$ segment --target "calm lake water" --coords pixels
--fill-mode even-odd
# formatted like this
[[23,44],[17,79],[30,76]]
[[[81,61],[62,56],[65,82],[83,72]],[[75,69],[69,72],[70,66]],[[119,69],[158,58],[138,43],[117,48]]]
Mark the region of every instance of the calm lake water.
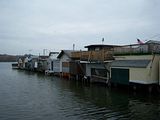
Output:
[[107,87],[98,85],[85,85],[79,82],[62,79],[55,77],[41,75],[36,73],[19,70],[13,70],[11,67],[11,63],[0,63],[0,120],[111,120],[122,119],[126,120],[130,119],[135,120],[160,120],[160,95],[139,94],[131,93],[126,90],[112,89],[108,89]]

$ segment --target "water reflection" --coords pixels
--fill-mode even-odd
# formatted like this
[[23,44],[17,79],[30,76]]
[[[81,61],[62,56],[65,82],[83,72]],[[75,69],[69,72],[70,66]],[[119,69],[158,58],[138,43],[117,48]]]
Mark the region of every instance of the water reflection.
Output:
[[64,120],[77,119],[81,119],[79,120],[88,119],[96,120],[100,119],[104,120],[105,119],[109,120],[122,119],[131,119],[135,120],[139,119],[144,120],[156,119],[160,119],[160,114],[159,116],[160,108],[160,96],[156,95],[137,93],[135,94],[125,89],[124,90],[114,89],[110,89],[104,86],[98,85],[83,84],[80,82],[74,81],[70,81],[65,79],[61,79],[57,77],[44,76],[44,75],[26,71],[18,70],[13,70],[8,66],[11,64],[1,63],[0,66],[0,77],[1,75],[0,84],[0,120],[6,119],[10,120],[15,119],[32,120],[49,120],[54,119],[59,120],[66,119]]
[[[160,118],[159,113],[159,96],[154,96],[147,94],[142,93],[138,94],[135,94],[131,92],[127,91],[122,91],[115,89],[109,89],[103,86],[91,85],[86,86],[83,84],[77,82],[73,82],[67,81],[67,84],[62,84],[62,91],[66,91],[66,89],[68,89],[67,91],[70,91],[74,97],[72,99],[75,103],[74,102],[74,107],[72,113],[70,110],[70,116],[74,116],[77,115],[83,117],[81,118],[98,119],[140,119],[144,120],[149,119],[158,119]],[[66,107],[70,109],[66,109],[65,113],[71,109],[72,104],[67,107],[62,106],[64,111]],[[81,103],[80,105],[78,104]]]

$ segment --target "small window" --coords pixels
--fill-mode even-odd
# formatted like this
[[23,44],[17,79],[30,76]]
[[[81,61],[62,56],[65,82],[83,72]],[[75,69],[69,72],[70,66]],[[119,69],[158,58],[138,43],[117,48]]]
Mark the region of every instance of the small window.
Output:
[[97,47],[96,46],[95,51],[99,51],[100,49],[101,48]]

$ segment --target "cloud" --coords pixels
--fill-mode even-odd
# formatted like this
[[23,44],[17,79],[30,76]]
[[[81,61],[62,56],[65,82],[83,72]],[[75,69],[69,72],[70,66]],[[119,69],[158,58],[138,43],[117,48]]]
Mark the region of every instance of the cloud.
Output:
[[[115,0],[60,0],[13,0],[0,0],[0,15],[1,13],[0,22],[0,41],[1,47],[0,52],[4,53],[3,52],[11,54],[24,54],[29,49],[33,49],[33,52],[37,54],[45,49],[54,50],[68,49],[72,49],[73,42],[75,44],[77,49],[83,49],[84,46],[88,44],[94,44],[101,43],[102,37],[105,37],[105,44],[127,44],[134,43],[136,38],[139,37],[142,39],[146,39],[153,35],[158,34],[159,28],[159,24],[160,16],[158,12],[160,8],[160,2],[157,0],[136,0],[132,1],[126,0],[121,1]],[[155,39],[158,40],[158,37]]]

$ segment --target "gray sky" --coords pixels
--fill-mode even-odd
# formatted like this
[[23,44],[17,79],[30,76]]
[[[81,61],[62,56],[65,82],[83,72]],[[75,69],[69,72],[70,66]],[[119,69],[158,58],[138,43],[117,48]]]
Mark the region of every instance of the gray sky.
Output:
[[105,39],[104,44],[127,44],[136,43],[136,37],[142,40],[151,39],[160,40],[160,0],[0,0],[0,53],[13,54],[26,54],[24,53],[42,54],[43,49],[47,49],[47,51],[58,51],[62,49],[72,49],[74,43],[77,50],[84,49],[84,45],[95,44],[101,44],[103,36]]

